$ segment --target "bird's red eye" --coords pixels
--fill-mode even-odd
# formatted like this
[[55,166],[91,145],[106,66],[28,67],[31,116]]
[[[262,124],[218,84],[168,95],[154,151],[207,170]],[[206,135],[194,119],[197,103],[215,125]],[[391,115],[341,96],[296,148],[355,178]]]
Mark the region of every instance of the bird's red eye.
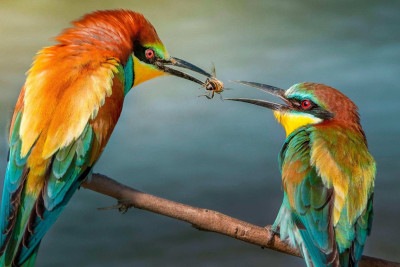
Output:
[[146,49],[145,52],[145,57],[150,60],[154,58],[155,54],[153,50],[151,49]]
[[311,108],[312,106],[312,102],[310,100],[306,99],[306,100],[301,101],[301,108],[305,110],[307,110]]

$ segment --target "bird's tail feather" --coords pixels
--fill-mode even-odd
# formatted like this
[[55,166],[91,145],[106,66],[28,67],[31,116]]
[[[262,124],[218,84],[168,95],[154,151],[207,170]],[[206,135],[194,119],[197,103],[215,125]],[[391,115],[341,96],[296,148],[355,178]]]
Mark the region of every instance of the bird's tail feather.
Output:
[[40,244],[38,244],[27,260],[20,266],[23,267],[34,267],[35,265],[37,255],[39,247]]
[[22,207],[16,216],[17,216],[15,223],[10,230],[8,242],[5,247],[2,255],[1,256],[2,261],[0,262],[5,266],[11,266],[15,265],[15,258],[21,245],[23,237],[31,212],[35,205],[36,200],[37,196],[24,195],[21,199],[20,207]]
[[41,193],[37,196],[24,195],[21,200],[20,206],[21,205],[16,224],[12,230],[11,237],[5,249],[4,253],[0,257],[0,266],[4,267],[15,266],[27,267],[34,266],[40,243],[43,237],[48,230],[54,223],[69,201],[73,194],[79,186],[81,182],[75,182],[68,191],[63,200],[57,207],[50,211],[44,208],[40,202],[42,199]]
[[340,266],[339,263],[339,258],[338,251],[334,250],[332,253],[327,255],[316,246],[315,245],[308,231],[298,230],[300,237],[301,235],[301,240],[299,246],[308,267],[336,267]]

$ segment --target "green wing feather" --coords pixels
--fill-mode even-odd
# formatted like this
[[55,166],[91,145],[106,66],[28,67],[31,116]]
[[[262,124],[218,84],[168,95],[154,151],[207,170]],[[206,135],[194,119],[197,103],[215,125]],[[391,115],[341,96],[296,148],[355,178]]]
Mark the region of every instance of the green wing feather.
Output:
[[[309,259],[312,263],[308,262],[309,266],[332,266],[338,259],[337,250],[334,241],[333,227],[330,215],[332,204],[332,190],[324,186],[322,180],[318,175],[314,167],[310,166],[310,138],[308,133],[304,129],[289,136],[284,145],[280,155],[280,163],[281,167],[286,199],[282,208],[290,211],[290,215],[285,218],[277,218],[275,224],[280,226],[280,232],[295,232],[286,236],[292,239],[291,243],[303,248],[302,252],[305,259]],[[281,220],[290,220],[293,222],[283,224]],[[282,229],[283,226],[288,229]]]
[[[367,235],[370,233],[372,220],[372,187],[367,191],[370,195],[367,205],[362,210],[360,216],[353,220],[349,220],[347,205],[343,206],[338,223],[334,226],[333,219],[333,208],[335,204],[335,198],[333,186],[321,177],[316,167],[311,164],[311,153],[315,140],[314,127],[304,127],[291,134],[287,139],[282,149],[279,160],[282,172],[283,184],[285,191],[284,200],[280,211],[274,225],[275,229],[280,228],[281,237],[289,238],[290,242],[300,248],[308,266],[337,266],[340,261],[340,266],[357,266],[357,263],[361,258]],[[353,175],[349,167],[343,166],[348,175]],[[365,153],[366,163],[371,162],[369,153]],[[346,164],[341,161],[334,164]],[[374,170],[375,166],[373,163],[370,167]],[[356,159],[363,159],[362,155]],[[347,203],[352,199],[346,199]],[[375,173],[372,171],[365,174]],[[356,196],[351,195],[346,198]]]
[[[58,151],[53,158],[51,172],[47,184],[47,190],[43,192],[44,204],[48,210],[52,210],[63,201],[64,197],[71,185],[77,181],[81,174],[88,166],[89,160],[91,155],[90,150],[93,140],[93,131],[90,125],[87,125],[79,138],[74,142]],[[78,145],[80,149],[77,149]]]
[[[16,113],[13,126],[11,130],[9,159],[4,183],[2,200],[0,230],[0,266],[22,265],[31,266],[34,262],[40,242],[45,234],[57,218],[81,183],[90,173],[92,168],[108,140],[121,112],[124,93],[130,90],[126,87],[131,87],[133,82],[133,70],[132,59],[128,60],[128,66],[124,68],[116,59],[110,58],[106,64],[101,64],[101,68],[94,72],[82,77],[83,81],[89,80],[94,82],[83,89],[78,86],[79,94],[91,99],[90,106],[93,110],[89,109],[83,100],[77,101],[64,100],[63,104],[69,112],[75,109],[81,112],[79,118],[89,119],[82,129],[76,130],[71,138],[65,129],[73,127],[64,121],[60,127],[59,122],[50,125],[48,120],[39,120],[43,123],[35,142],[34,138],[29,139],[32,145],[29,149],[37,146],[38,140],[45,140],[48,152],[43,160],[37,163],[47,167],[45,174],[33,174],[36,176],[29,176],[35,170],[30,170],[28,158],[34,154],[22,156],[21,123],[24,109],[28,107],[26,95],[24,97],[24,106],[19,107],[20,112]],[[37,182],[37,188],[27,188],[25,181]],[[27,123],[41,118],[34,117],[30,112]],[[61,133],[62,141],[54,137]],[[67,84],[69,90],[74,90],[73,85]],[[68,117],[69,121],[76,122],[74,118]],[[124,75],[128,71],[132,73],[128,76]],[[28,178],[38,176],[37,180]],[[67,90],[61,87],[57,90]],[[24,138],[25,150],[27,146]],[[53,114],[54,118],[60,118]],[[41,152],[35,151],[35,155]],[[36,104],[35,99],[31,100]],[[52,136],[48,133],[52,131]]]
[[[88,175],[91,168],[89,164],[91,156],[91,147],[95,139],[91,126],[87,125],[80,137],[68,146],[61,149],[52,157],[52,161],[51,170],[46,185],[41,192],[41,196],[37,199],[22,192],[19,198],[20,204],[19,210],[35,210],[32,212],[19,212],[13,226],[4,224],[5,220],[2,220],[2,246],[5,250],[0,262],[5,266],[15,264],[29,266],[34,263],[39,243],[45,234],[57,218],[73,194],[79,186],[82,180]],[[11,218],[17,215],[12,213],[15,208],[10,204],[10,200],[11,195],[16,193],[18,188],[21,188],[22,170],[17,170],[18,164],[23,162],[19,157],[20,140],[15,141],[12,134],[11,141],[10,158],[5,183],[10,189],[9,194],[3,193],[2,217],[7,218]],[[18,129],[20,121],[17,116],[14,128]],[[23,164],[19,168],[24,169]],[[11,219],[7,223],[15,221]],[[9,239],[9,244],[6,246]]]
[[[2,199],[1,214],[1,218],[11,218],[16,216],[16,213],[13,207],[13,202],[20,200],[15,196],[18,195],[18,190],[21,190],[21,185],[23,181],[26,176],[26,172],[24,172],[26,161],[28,156],[24,158],[20,158],[21,142],[18,133],[20,125],[22,114],[18,113],[16,117],[15,121],[10,138],[10,148],[8,158],[8,162],[4,182]],[[3,253],[6,245],[10,237],[9,233],[13,226],[14,221],[2,219],[0,222],[0,252]]]

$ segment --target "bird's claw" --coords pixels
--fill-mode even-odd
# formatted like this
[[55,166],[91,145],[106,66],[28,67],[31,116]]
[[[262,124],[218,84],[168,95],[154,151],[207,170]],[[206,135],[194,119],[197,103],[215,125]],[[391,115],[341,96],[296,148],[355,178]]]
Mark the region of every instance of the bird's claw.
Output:
[[268,239],[267,243],[270,244],[274,243],[275,236],[280,236],[280,231],[279,226],[272,226],[268,225],[263,228],[267,229],[271,234],[269,240]]
[[275,237],[276,234],[277,235],[279,236],[280,234],[280,227],[278,226],[274,226],[275,225],[271,226],[266,226],[265,228],[269,229]]
[[97,209],[102,210],[109,210],[116,209],[123,214],[127,212],[130,207],[131,209],[132,205],[124,201],[118,201],[118,204],[112,206],[99,208]]
[[128,209],[132,207],[132,205],[126,202],[120,201],[119,201],[117,206],[118,206],[119,213],[120,211],[123,215],[124,214],[128,211]]

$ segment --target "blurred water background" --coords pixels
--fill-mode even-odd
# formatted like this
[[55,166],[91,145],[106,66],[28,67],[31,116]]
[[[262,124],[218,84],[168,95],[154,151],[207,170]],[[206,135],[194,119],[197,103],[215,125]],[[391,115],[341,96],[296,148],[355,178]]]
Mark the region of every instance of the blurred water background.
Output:
[[[262,82],[285,88],[300,81],[311,81],[325,83],[341,90],[358,104],[371,151],[378,163],[378,174],[375,193],[375,216],[372,234],[367,243],[365,254],[400,262],[400,207],[399,139],[400,135],[400,66],[399,1],[299,1],[295,0],[221,1],[107,1],[45,0],[29,1],[1,0],[0,5],[0,174],[5,172],[7,146],[6,139],[10,117],[26,73],[37,50],[53,43],[52,39],[73,20],[88,12],[99,9],[126,8],[142,12],[152,22],[170,53],[207,69],[211,68],[212,62],[217,66],[217,76],[234,89],[225,92],[224,97],[267,97],[256,90],[227,82],[238,79]],[[216,210],[258,225],[272,224],[282,200],[281,180],[278,169],[277,156],[285,137],[282,129],[274,120],[270,112],[254,106],[222,101],[217,96],[211,101],[197,96],[204,92],[195,85],[177,78],[167,77],[145,83],[131,91],[126,99],[123,113],[104,154],[95,169],[133,187],[169,199],[192,205]],[[227,237],[195,230],[188,224],[140,210],[131,210],[122,216],[116,211],[100,211],[96,208],[114,205],[114,200],[87,190],[80,190],[55,225],[43,240],[38,259],[38,266],[296,266],[303,264],[301,259],[256,247]]]

